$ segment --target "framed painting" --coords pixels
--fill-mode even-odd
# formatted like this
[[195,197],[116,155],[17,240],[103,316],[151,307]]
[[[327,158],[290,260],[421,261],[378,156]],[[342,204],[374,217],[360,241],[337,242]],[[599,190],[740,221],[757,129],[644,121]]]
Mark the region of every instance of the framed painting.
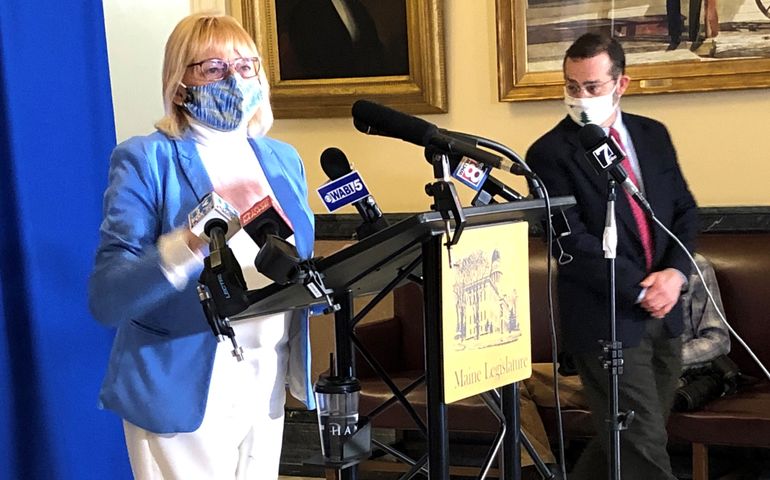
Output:
[[231,0],[230,10],[257,42],[271,86],[271,96],[274,113],[277,118],[341,117],[350,115],[352,103],[363,97],[409,113],[439,113],[448,111],[444,61],[443,0]]
[[565,51],[576,38],[587,32],[604,32],[618,38],[624,46],[627,58],[627,72],[633,80],[626,94],[644,94],[770,87],[770,0],[692,0],[688,2],[655,0],[496,0],[496,11],[499,100],[506,101],[559,98],[563,96],[562,62]]

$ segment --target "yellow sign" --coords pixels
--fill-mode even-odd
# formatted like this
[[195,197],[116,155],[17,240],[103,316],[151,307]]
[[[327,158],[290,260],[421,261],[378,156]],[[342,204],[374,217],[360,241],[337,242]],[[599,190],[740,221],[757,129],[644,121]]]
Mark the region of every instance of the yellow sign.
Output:
[[442,258],[442,309],[444,388],[444,402],[449,403],[527,378],[531,375],[530,307],[529,300],[528,222],[518,222],[463,230],[459,243],[451,248],[451,255],[444,248]]

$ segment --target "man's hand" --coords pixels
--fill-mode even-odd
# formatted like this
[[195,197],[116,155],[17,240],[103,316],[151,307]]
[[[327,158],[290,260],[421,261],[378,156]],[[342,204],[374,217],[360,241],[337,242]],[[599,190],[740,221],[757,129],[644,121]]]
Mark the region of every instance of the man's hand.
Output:
[[650,313],[653,317],[661,319],[665,317],[677,303],[684,281],[683,275],[677,270],[672,268],[668,268],[661,271],[654,272],[648,275],[640,284],[640,286],[647,289],[644,296],[640,302],[641,306]]

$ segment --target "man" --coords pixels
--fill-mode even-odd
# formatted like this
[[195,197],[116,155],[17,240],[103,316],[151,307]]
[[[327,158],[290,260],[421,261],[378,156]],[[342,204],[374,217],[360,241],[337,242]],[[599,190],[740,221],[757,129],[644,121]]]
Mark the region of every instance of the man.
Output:
[[[578,137],[581,126],[589,122],[600,125],[621,143],[627,155],[626,170],[649,201],[658,220],[675,234],[691,252],[697,230],[696,205],[679,168],[670,136],[663,125],[651,119],[620,112],[619,103],[631,80],[625,73],[625,56],[622,47],[615,39],[596,34],[584,34],[567,50],[563,65],[565,84],[565,102],[569,115],[532,145],[526,159],[553,196],[573,195],[578,205],[566,211],[572,234],[561,239],[563,249],[574,257],[570,263],[559,266],[558,289],[563,349],[573,355],[599,434],[587,447],[570,478],[595,478],[607,471],[609,444],[607,417],[609,392],[607,372],[597,358],[602,354],[599,340],[609,340],[609,312],[607,262],[604,258],[602,242],[608,193],[607,178],[597,175],[585,159]],[[679,297],[690,269],[688,258],[673,241],[618,189],[616,208],[618,235],[616,266],[616,312],[617,338],[623,345],[624,371],[619,380],[619,411],[633,410],[636,416],[621,436],[621,467],[623,479],[674,479],[666,449],[667,437],[665,425],[681,369],[682,310]]]

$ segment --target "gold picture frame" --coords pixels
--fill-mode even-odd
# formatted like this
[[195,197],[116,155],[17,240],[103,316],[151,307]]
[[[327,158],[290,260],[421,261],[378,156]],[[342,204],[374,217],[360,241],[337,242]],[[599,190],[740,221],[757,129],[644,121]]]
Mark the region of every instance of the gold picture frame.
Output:
[[[442,113],[447,111],[447,94],[444,55],[443,0],[404,0],[406,24],[403,28],[406,46],[401,45],[406,70],[395,75],[363,76],[349,76],[334,78],[288,79],[282,77],[281,58],[278,18],[281,12],[276,9],[292,4],[283,0],[231,0],[230,11],[253,37],[263,57],[263,61],[271,87],[271,99],[275,118],[309,118],[350,116],[352,104],[359,99],[364,98],[385,104],[410,114]],[[377,3],[376,8],[382,8],[386,3]],[[368,0],[376,3],[382,0]]]
[[[585,11],[603,2],[578,2],[570,0],[496,0],[496,13],[499,101],[514,101],[563,98],[563,82],[561,63],[564,52],[571,42],[586,31],[601,28],[600,21],[603,14],[612,31],[627,37],[631,23],[626,17],[618,20],[611,8],[593,12]],[[697,33],[700,26],[696,27],[696,37],[687,38],[688,31],[683,32],[685,40],[671,51],[666,50],[670,37],[666,30],[665,7],[656,4],[658,16],[637,17],[647,19],[646,43],[621,40],[629,57],[627,72],[633,81],[626,94],[645,94],[723,90],[770,87],[770,42],[758,38],[755,45],[743,45],[742,49],[727,50],[735,37],[719,30],[719,22],[715,26],[719,35],[708,39],[709,32]],[[756,15],[759,20],[752,23],[754,29],[759,25],[765,39],[770,25],[767,13],[758,9]],[[695,61],[686,58],[697,55],[719,55],[719,48],[736,57],[708,58],[698,56]],[[538,64],[530,59],[531,52],[545,52],[542,57],[551,59]],[[536,17],[538,8],[551,8],[545,21]],[[660,51],[646,52],[641,49],[656,45],[660,45]],[[553,21],[554,15],[563,15],[561,24]],[[543,37],[547,40],[571,40],[537,43]],[[526,25],[528,18],[536,18],[531,26]],[[745,0],[746,11],[754,0]],[[761,55],[748,58],[740,56],[757,53]],[[704,17],[704,30],[709,21]],[[623,14],[630,15],[627,7]],[[656,2],[648,2],[647,8]],[[581,22],[569,20],[581,18]],[[700,2],[690,2],[691,6]]]

